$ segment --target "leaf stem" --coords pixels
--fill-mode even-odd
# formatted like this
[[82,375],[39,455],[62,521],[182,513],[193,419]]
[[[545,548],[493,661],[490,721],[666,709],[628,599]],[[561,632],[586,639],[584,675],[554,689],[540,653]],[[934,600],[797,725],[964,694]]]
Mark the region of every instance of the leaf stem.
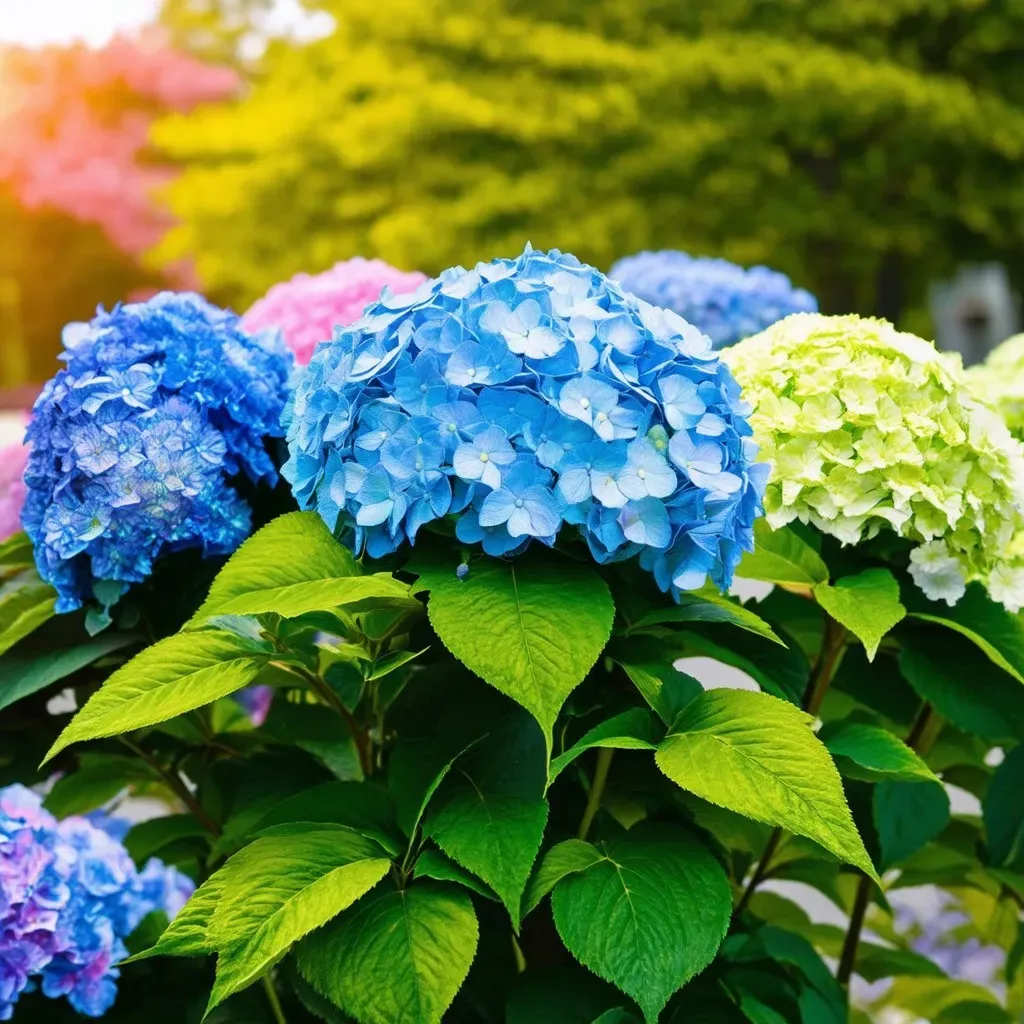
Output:
[[598,751],[594,776],[590,789],[586,806],[579,826],[578,839],[585,840],[595,817],[600,807],[603,796],[614,751],[612,748],[601,747]]
[[118,739],[159,775],[201,825],[217,839],[221,836],[222,830],[219,824],[209,817],[190,791],[178,772],[166,768],[159,760],[126,737],[122,736]]
[[262,983],[275,1020],[275,1024],[288,1024],[274,983],[269,971],[262,975]]
[[[847,987],[855,967],[860,939],[874,883],[865,875],[860,878],[847,932],[845,936],[837,972],[837,979],[842,986]],[[930,703],[924,702],[921,707],[907,736],[906,745],[922,756],[929,751],[944,723]]]
[[775,828],[768,841],[753,874],[742,895],[734,911],[737,916],[745,910],[757,888],[766,879],[771,867],[771,861],[774,856],[783,837],[783,832],[781,828]]

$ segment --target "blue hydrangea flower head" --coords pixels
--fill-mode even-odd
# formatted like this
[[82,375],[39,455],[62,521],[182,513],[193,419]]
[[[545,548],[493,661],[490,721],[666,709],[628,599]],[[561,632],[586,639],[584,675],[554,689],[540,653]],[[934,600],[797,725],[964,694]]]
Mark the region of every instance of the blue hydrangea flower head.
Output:
[[139,872],[119,839],[119,822],[111,820],[104,829],[78,816],[59,822],[43,808],[39,794],[15,784],[0,790],[0,1021],[11,1021],[18,998],[27,991],[41,990],[48,998],[66,997],[76,1011],[88,1017],[101,1017],[115,1001],[118,971],[115,965],[127,955],[124,941],[147,914],[160,910],[172,918],[190,897],[194,884],[181,873],[153,859]]
[[571,255],[528,248],[519,258],[450,269],[412,294],[396,298],[386,292],[358,321],[321,346],[299,378],[285,414],[290,457],[283,470],[302,508],[317,509],[327,524],[356,549],[376,558],[414,541],[423,525],[446,516],[454,519],[457,539],[495,556],[515,556],[534,541],[552,546],[563,527],[578,530],[599,563],[636,557],[666,592],[700,587],[709,578],[721,588],[728,586],[741,553],[750,547],[768,466],[753,463],[756,455],[738,385],[702,333],[674,313],[640,301]]
[[59,591],[58,611],[70,611],[94,599],[108,606],[131,584],[147,579],[160,553],[197,546],[209,555],[231,553],[250,532],[250,510],[230,481],[242,473],[253,481],[276,482],[276,470],[263,440],[277,435],[293,359],[277,333],[250,335],[240,329],[237,317],[194,294],[164,292],[147,301],[99,311],[91,322],[69,324],[63,333],[65,368],[47,383],[35,405],[27,436],[32,449],[25,475],[28,493],[21,521],[34,544],[39,573]]
[[762,266],[746,269],[723,259],[693,257],[681,251],[666,250],[655,252],[643,252],[618,260],[608,274],[627,291],[652,304],[672,310],[697,327],[710,338],[716,348],[727,346],[758,333],[793,312],[818,312],[817,300],[806,290],[794,287],[786,275]]

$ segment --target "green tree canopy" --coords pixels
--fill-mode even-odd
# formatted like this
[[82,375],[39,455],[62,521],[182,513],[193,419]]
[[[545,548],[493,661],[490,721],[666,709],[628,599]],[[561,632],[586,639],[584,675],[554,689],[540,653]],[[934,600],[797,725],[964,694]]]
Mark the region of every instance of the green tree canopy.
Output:
[[1024,266],[1024,75],[1024,2],[1020,0],[686,0],[479,0],[454,7],[444,0],[326,0],[338,26],[333,36],[300,48],[280,41],[270,48],[259,81],[243,101],[174,118],[158,128],[158,142],[189,168],[169,193],[183,224],[165,240],[160,259],[196,252],[204,281],[225,299],[244,304],[280,278],[360,253],[433,273],[450,264],[515,253],[525,242],[568,249],[600,267],[643,247],[669,247],[777,266],[817,293],[825,310],[877,312],[897,319],[907,304],[921,306],[928,281],[967,259],[988,258]]

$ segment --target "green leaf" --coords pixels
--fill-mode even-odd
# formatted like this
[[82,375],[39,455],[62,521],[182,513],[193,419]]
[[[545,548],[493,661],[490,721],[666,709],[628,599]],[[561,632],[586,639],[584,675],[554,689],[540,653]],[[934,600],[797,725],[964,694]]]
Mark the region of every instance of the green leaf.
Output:
[[577,839],[569,839],[554,846],[546,853],[534,872],[524,893],[522,904],[522,918],[526,917],[561,880],[570,874],[583,871],[604,859],[604,854],[590,843]]
[[215,701],[252,683],[269,657],[251,642],[225,631],[208,631],[194,634],[184,633],[172,636],[143,651],[109,677],[72,720],[46,755],[46,762],[72,743],[122,734],[162,722]]
[[520,902],[543,838],[549,808],[543,797],[545,778],[545,742],[534,720],[518,711],[488,737],[487,744],[470,752],[449,775],[424,820],[424,832],[453,860],[482,879],[501,899],[508,910],[514,929],[518,930]]
[[84,753],[81,758],[78,769],[60,777],[45,798],[44,806],[58,818],[84,814],[97,809],[112,799],[131,783],[141,781],[152,782],[159,777],[140,760],[133,757],[99,753]]
[[667,827],[641,828],[598,846],[602,858],[583,870],[565,875],[555,886],[551,899],[555,925],[568,950],[584,965],[634,999],[649,1022],[656,1020],[672,994],[711,962],[727,931],[732,909],[732,894],[725,872],[706,847],[689,838],[685,832]]
[[560,773],[574,760],[587,750],[597,747],[617,749],[656,749],[657,729],[650,713],[643,708],[633,708],[615,716],[589,730],[575,743],[563,753],[552,760],[549,772],[548,787],[552,784]]
[[785,527],[773,531],[764,519],[757,519],[754,525],[755,550],[744,554],[736,571],[736,577],[782,584],[798,584],[810,587],[827,582],[829,577],[828,569],[818,553],[792,530]]
[[881,869],[885,870],[915,853],[941,832],[951,819],[949,797],[941,783],[921,782],[884,781],[875,787],[873,797],[873,816],[881,848]]
[[27,569],[0,585],[0,655],[5,652],[55,615],[56,592],[47,584],[42,582],[33,569]]
[[1024,872],[1024,746],[1019,746],[1008,753],[996,770],[983,802],[983,814],[990,862],[995,866]]
[[23,531],[19,531],[0,543],[0,578],[14,572],[19,572],[25,569],[31,568],[35,565],[33,546],[31,541]]
[[972,642],[962,637],[916,631],[901,636],[900,671],[917,695],[934,706],[936,711],[958,728],[989,741],[1024,740],[1024,688],[1018,680],[992,663]]
[[298,940],[331,920],[375,886],[390,870],[391,862],[377,845],[353,833],[330,830],[258,839],[238,855],[242,863],[235,866],[224,889],[206,938],[218,949],[217,973],[207,1012],[260,977],[273,964]]
[[277,518],[246,541],[231,558],[214,580],[208,597],[190,622],[188,628],[197,629],[212,618],[227,615],[254,615],[272,613],[288,618],[342,606],[373,607],[390,602],[416,606],[408,587],[385,573],[363,576],[351,554],[337,542],[319,516],[313,512],[294,512]]
[[453,566],[417,564],[409,569],[420,574],[419,589],[430,589],[428,612],[432,626],[448,649],[473,672],[528,710],[540,723],[550,748],[550,735],[556,716],[568,696],[587,674],[608,642],[614,617],[614,605],[606,584],[591,566],[547,555],[507,562],[489,558],[476,559],[466,580],[457,579]]
[[862,775],[855,772],[843,772],[851,777],[875,781],[880,777],[889,776],[906,781],[939,781],[920,756],[898,737],[887,730],[873,725],[847,722],[821,736],[833,757],[847,759],[866,771]]
[[0,658],[0,710],[53,684],[77,672],[98,660],[137,641],[136,635],[111,633],[101,635],[77,646],[26,655],[11,652]]
[[890,948],[871,943],[861,942],[858,947],[856,966],[856,973],[869,983],[902,975],[937,977],[942,978],[946,976],[944,971],[930,958],[908,949]]
[[419,855],[414,866],[413,878],[430,878],[443,882],[455,882],[488,899],[496,900],[495,894],[471,874],[445,855],[434,849],[428,848]]
[[769,624],[752,611],[735,600],[722,596],[715,592],[703,591],[699,593],[684,593],[679,596],[677,603],[656,609],[642,616],[626,630],[626,635],[642,631],[653,625],[680,623],[727,623],[756,634],[780,645],[786,646]]
[[638,1024],[638,1018],[633,1014],[621,1007],[603,1012],[599,1017],[595,1018],[592,1024]]
[[469,895],[457,888],[426,880],[403,891],[385,890],[371,894],[335,921],[302,942],[298,954],[299,969],[314,989],[364,1024],[438,1024],[465,979],[476,952],[479,930]]
[[616,663],[622,668],[643,698],[667,725],[673,721],[688,703],[705,691],[698,680],[674,667],[670,661],[623,662],[616,659]]
[[986,988],[968,981],[950,979],[944,977],[904,976],[896,979],[890,992],[887,1002],[926,1020],[935,1021],[948,1009],[960,1003],[969,1002],[999,1007],[998,997]]
[[1019,681],[1024,683],[1024,616],[1011,613],[988,597],[981,583],[971,583],[964,596],[953,608],[927,601],[915,588],[909,588],[904,596],[910,616],[951,629],[966,637],[983,651],[988,658]]
[[141,868],[150,858],[158,855],[167,848],[184,840],[206,840],[207,833],[201,824],[190,814],[183,813],[158,817],[134,825],[125,836],[124,845],[132,859]]
[[656,760],[662,771],[678,785],[710,802],[771,825],[776,825],[814,840],[837,857],[857,866],[877,881],[877,875],[854,824],[843,793],[840,777],[825,747],[811,731],[811,717],[786,702],[765,694],[738,690],[707,691],[684,710],[657,751]]
[[869,661],[873,660],[881,640],[906,616],[906,610],[900,601],[900,588],[895,578],[888,569],[874,568],[837,580],[834,584],[820,583],[814,587],[814,597],[828,614],[863,642]]

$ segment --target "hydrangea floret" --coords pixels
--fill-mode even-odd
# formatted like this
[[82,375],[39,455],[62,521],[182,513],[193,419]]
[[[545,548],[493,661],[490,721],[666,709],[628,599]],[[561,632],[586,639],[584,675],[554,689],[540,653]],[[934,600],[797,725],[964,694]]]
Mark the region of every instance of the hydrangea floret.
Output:
[[649,303],[672,310],[697,327],[710,338],[715,347],[728,346],[759,332],[788,315],[799,312],[817,312],[817,301],[807,290],[794,287],[787,275],[763,266],[755,266],[747,269],[720,258],[697,258],[680,251],[644,251],[620,260],[609,270],[609,276],[623,288]]
[[68,325],[63,335],[65,367],[45,387],[35,405],[27,436],[32,448],[25,476],[28,491],[22,522],[34,545],[40,575],[58,590],[58,611],[70,611],[93,599],[109,607],[131,583],[145,581],[160,553],[196,546],[209,555],[231,553],[250,532],[250,508],[231,482],[242,473],[253,481],[276,481],[276,471],[263,439],[278,435],[292,359],[279,335],[271,331],[254,337],[240,329],[238,317],[190,293],[164,293],[146,301],[99,311],[91,322]]
[[796,314],[728,350],[724,356],[754,407],[751,423],[764,458],[773,464],[765,496],[766,518],[774,528],[798,519],[850,545],[889,529],[917,544],[910,556],[910,575],[929,598],[953,604],[964,594],[967,582],[981,580],[993,598],[1013,611],[1024,605],[1024,561],[1010,554],[1010,541],[1024,524],[1020,509],[1024,479],[1024,447],[1012,437],[999,416],[972,392],[958,357],[938,352],[932,344],[875,319]]
[[995,348],[983,363],[969,369],[968,373],[974,390],[983,398],[993,404],[1002,415],[1012,433],[1019,439],[1024,439],[1024,334],[1017,334]]
[[170,919],[180,910],[195,888],[190,879],[157,860],[151,860],[139,872],[116,834],[116,821],[109,831],[79,816],[59,822],[43,808],[40,795],[17,784],[0,789],[0,1021],[11,1020],[20,995],[39,989],[48,998],[66,997],[75,1010],[88,1017],[101,1017],[115,1001],[119,970],[114,966],[128,954],[123,941],[150,912],[163,911]]
[[665,591],[697,589],[708,579],[725,588],[744,549],[749,548],[767,468],[757,464],[739,387],[704,335],[677,315],[638,300],[572,255],[526,249],[519,258],[450,269],[403,298],[386,292],[356,323],[319,348],[300,379],[286,414],[291,459],[283,469],[302,508],[317,508],[329,526],[373,558],[392,552],[434,519],[454,517],[456,537],[495,556],[519,554],[534,539],[551,546],[565,524],[578,528],[598,563],[637,557]]
[[301,273],[286,281],[275,285],[245,313],[241,324],[245,330],[256,332],[271,328],[280,328],[300,365],[308,363],[317,345],[331,339],[334,327],[350,325],[361,316],[365,307],[378,299],[383,288],[387,285],[395,295],[412,292],[427,278],[422,273],[402,271],[379,259],[369,260],[357,256],[317,275]]

